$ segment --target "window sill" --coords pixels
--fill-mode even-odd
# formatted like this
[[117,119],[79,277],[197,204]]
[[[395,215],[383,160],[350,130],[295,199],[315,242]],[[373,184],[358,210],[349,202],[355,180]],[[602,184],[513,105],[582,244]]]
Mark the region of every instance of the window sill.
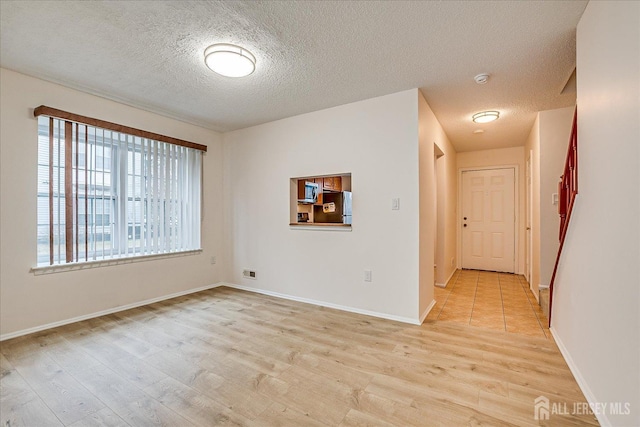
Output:
[[94,268],[125,264],[170,258],[202,254],[202,249],[160,254],[142,255],[127,257],[102,260],[78,262],[55,265],[51,265],[32,267],[30,271],[35,275],[41,275],[48,274],[71,271],[84,270]]
[[344,231],[352,231],[352,224],[332,223],[290,223],[289,225],[291,229],[316,230],[321,230]]

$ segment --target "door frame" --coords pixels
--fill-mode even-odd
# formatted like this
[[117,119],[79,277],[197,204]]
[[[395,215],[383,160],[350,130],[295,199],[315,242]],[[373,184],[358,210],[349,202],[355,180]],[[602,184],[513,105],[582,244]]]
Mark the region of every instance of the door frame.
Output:
[[507,169],[514,169],[514,217],[514,274],[522,274],[520,263],[520,246],[522,230],[520,228],[520,193],[519,164],[507,164],[502,165],[471,167],[458,168],[457,212],[456,215],[457,224],[456,228],[457,242],[457,247],[456,254],[457,260],[456,264],[458,269],[462,269],[462,172],[473,171]]
[[525,270],[524,274],[531,288],[533,265],[533,226],[532,228],[533,217],[533,150],[529,150],[528,156],[526,161],[525,184],[525,227]]
[[[443,278],[443,283],[438,283],[438,272],[442,272],[447,271],[445,267],[446,263],[444,259],[444,235],[438,231],[442,227],[444,231],[445,217],[445,199],[446,191],[442,191],[441,186],[445,186],[443,180],[438,177],[447,170],[444,164],[445,154],[435,141],[434,144],[434,174],[435,190],[434,217],[436,217],[434,239],[434,286],[445,288],[447,284],[447,279]],[[443,211],[441,216],[440,211]]]

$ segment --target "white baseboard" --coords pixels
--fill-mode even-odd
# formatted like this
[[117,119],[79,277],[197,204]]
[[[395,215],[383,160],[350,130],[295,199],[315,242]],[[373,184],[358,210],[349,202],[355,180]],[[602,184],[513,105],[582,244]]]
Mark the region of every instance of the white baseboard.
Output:
[[422,323],[417,319],[392,315],[384,313],[350,307],[316,300],[289,295],[271,291],[225,282],[219,285],[242,290],[243,290],[289,300],[345,311],[375,317],[416,325],[420,325]]
[[428,315],[435,305],[436,303],[435,299],[434,299],[425,310],[424,312],[420,317],[419,322],[420,320],[420,324],[422,324]]
[[[585,380],[564,344],[552,326],[550,330],[557,345],[576,381],[588,402],[595,405],[598,401]],[[605,412],[595,414],[601,426],[612,426],[612,425]]]
[[435,282],[435,286],[442,288],[446,288],[446,287],[451,280],[457,270],[458,269],[454,269],[449,277],[444,283],[444,284]]
[[0,335],[0,341],[6,340],[33,333],[81,321],[106,315],[146,305],[161,301],[170,299],[214,288],[223,285],[220,281],[219,283],[208,285],[154,298],[108,309],[97,312],[46,324],[9,333]]

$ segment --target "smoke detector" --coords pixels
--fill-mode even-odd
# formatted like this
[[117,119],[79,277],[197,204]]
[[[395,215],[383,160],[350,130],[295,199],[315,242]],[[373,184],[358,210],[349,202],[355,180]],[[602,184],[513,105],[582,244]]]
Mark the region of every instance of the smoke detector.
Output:
[[479,74],[474,77],[475,82],[480,85],[486,84],[489,78],[489,74],[483,73],[484,74]]

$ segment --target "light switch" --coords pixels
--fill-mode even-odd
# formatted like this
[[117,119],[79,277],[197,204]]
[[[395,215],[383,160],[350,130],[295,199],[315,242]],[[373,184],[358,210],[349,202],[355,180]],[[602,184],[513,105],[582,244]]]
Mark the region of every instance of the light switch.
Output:
[[372,282],[372,271],[370,270],[365,270],[364,273],[364,281],[368,282]]
[[392,201],[392,210],[399,210],[400,208],[400,199],[398,198],[393,198]]
[[558,193],[553,193],[552,196],[552,203],[553,205],[557,205],[558,203]]

